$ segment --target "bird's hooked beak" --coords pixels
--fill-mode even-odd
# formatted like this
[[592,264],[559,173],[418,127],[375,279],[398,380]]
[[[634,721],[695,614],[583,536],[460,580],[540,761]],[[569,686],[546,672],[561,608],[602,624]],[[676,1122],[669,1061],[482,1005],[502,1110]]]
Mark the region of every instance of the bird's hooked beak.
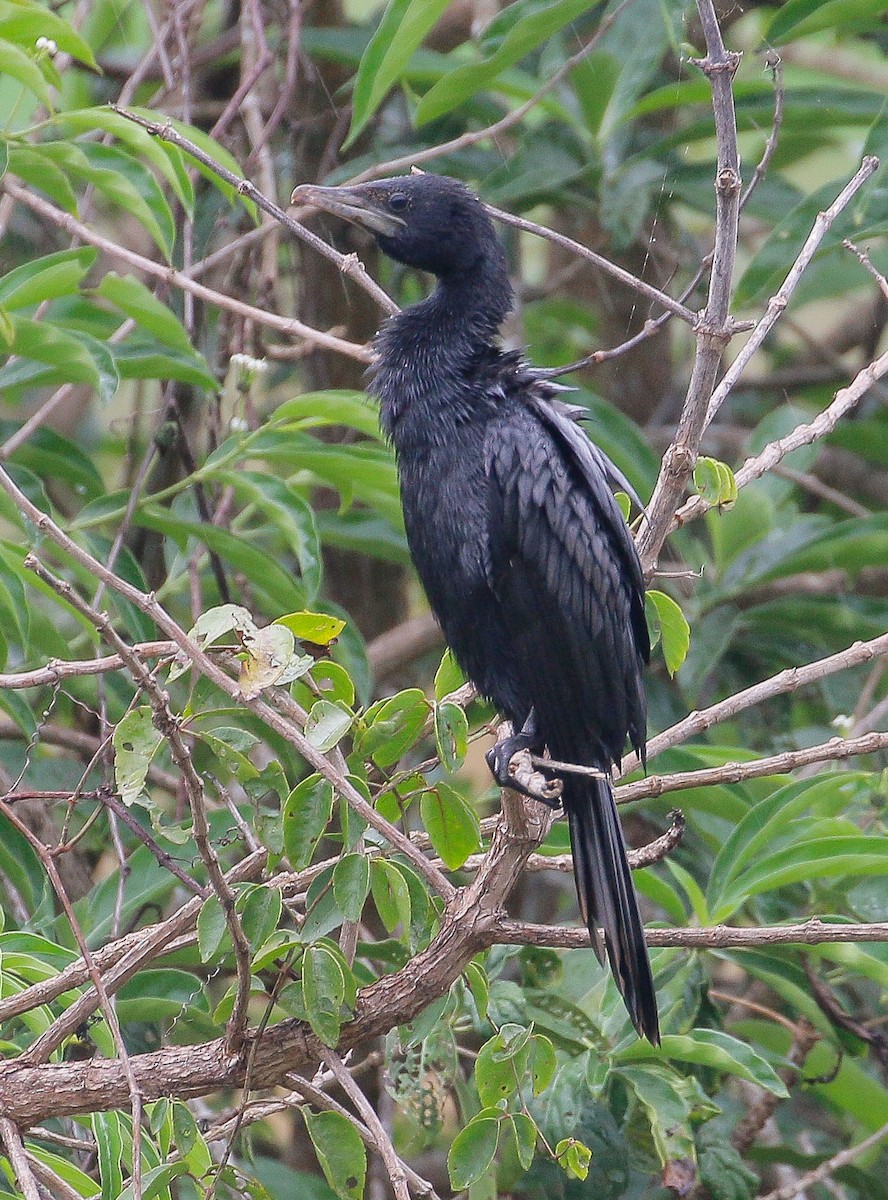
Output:
[[291,204],[305,204],[340,217],[378,234],[394,236],[406,227],[404,220],[387,210],[384,197],[374,194],[372,189],[361,186],[326,187],[304,184],[296,187],[291,196]]

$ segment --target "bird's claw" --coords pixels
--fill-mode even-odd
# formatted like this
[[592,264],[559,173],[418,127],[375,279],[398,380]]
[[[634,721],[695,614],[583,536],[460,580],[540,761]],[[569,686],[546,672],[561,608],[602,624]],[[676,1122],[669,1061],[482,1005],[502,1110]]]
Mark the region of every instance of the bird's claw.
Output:
[[495,780],[500,787],[508,788],[554,809],[561,808],[562,781],[558,779],[548,779],[544,774],[533,767],[531,759],[531,747],[525,744],[515,745],[517,739],[511,738],[495,745],[485,756]]

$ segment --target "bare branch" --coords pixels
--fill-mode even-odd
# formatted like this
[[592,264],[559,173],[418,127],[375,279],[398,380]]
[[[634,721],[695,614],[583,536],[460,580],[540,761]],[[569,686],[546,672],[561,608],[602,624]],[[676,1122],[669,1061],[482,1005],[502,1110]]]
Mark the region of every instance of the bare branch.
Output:
[[16,1178],[26,1200],[43,1200],[26,1153],[19,1129],[13,1121],[4,1116],[0,1118],[0,1136]]
[[[740,1155],[746,1155],[761,1131],[774,1114],[781,1101],[780,1096],[763,1088],[756,1088],[757,1097],[735,1128],[731,1137],[731,1144]],[[792,1045],[787,1056],[790,1065],[781,1069],[778,1073],[789,1091],[798,1081],[808,1055],[820,1039],[821,1033],[803,1017],[794,1028]]]
[[722,766],[661,776],[653,776],[616,788],[617,803],[629,803],[643,798],[660,796],[674,791],[704,787],[740,783],[750,779],[785,773],[818,762],[840,761],[850,757],[878,752],[888,747],[888,733],[872,732],[853,739],[834,738],[824,743],[744,763],[730,762]]
[[58,547],[93,575],[130,601],[172,639],[199,671],[219,687],[226,694],[258,715],[269,727],[289,741],[312,767],[328,779],[354,810],[395,848],[401,851],[436,891],[446,899],[453,898],[455,888],[401,831],[380,816],[328,757],[317,750],[305,737],[301,728],[283,716],[261,698],[245,699],[238,686],[170,616],[152,595],[146,594],[108,570],[102,563],[80,547],[46,514],[30,501],[6,471],[0,466],[0,484],[23,514]]
[[177,146],[200,162],[254,203],[318,253],[336,263],[342,273],[360,284],[389,316],[398,311],[398,307],[377,283],[373,281],[357,258],[352,255],[343,255],[308,230],[261,193],[249,180],[235,175],[174,129],[170,122],[154,122],[112,104],[114,111],[143,128],[161,140]]
[[832,1176],[840,1169],[868,1150],[878,1145],[888,1137],[888,1122],[853,1146],[845,1149],[828,1159],[817,1167],[799,1177],[794,1183],[779,1187],[763,1196],[760,1200],[798,1200],[809,1189]]
[[[115,654],[87,660],[68,660],[52,659],[46,666],[25,672],[5,674],[0,673],[0,689],[17,690],[41,686],[52,686],[66,678],[89,676],[120,670],[125,666],[120,655]],[[131,650],[139,656],[148,658],[173,656],[178,651],[175,643],[168,641],[136,643]]]
[[[838,391],[832,403],[811,422],[800,424],[789,434],[768,444],[759,454],[747,460],[735,475],[738,490],[759,478],[778,464],[792,451],[813,443],[829,434],[843,417],[853,410],[874,384],[888,372],[888,350],[861,370],[847,387]],[[712,506],[699,495],[689,500],[676,512],[670,528],[681,526],[705,513]]]
[[[828,924],[815,917],[801,924],[747,928],[724,926],[679,928],[675,927],[648,928],[645,932],[646,943],[652,948],[722,949],[783,945],[818,945],[822,944],[888,942],[888,922],[861,924]],[[569,949],[584,948],[590,945],[588,931],[579,927],[549,926],[510,920],[502,916],[492,930],[492,944],[529,945]]]
[[338,1083],[354,1105],[373,1138],[373,1146],[382,1159],[389,1177],[396,1200],[409,1200],[408,1183],[403,1163],[397,1153],[386,1130],[376,1112],[335,1051],[325,1050],[321,1058],[327,1065]]
[[791,297],[829,229],[864,184],[878,168],[880,160],[871,156],[863,159],[859,169],[829,207],[818,215],[799,254],[781,286],[768,302],[766,311],[713,393],[709,402],[704,428],[709,425],[740,378],[747,365],[786,308]]
[[733,331],[728,318],[737,241],[741,180],[732,81],[741,57],[725,50],[712,0],[696,0],[706,42],[707,56],[698,64],[711,82],[718,159],[716,175],[716,228],[707,304],[695,327],[697,347],[690,383],[675,436],[663,459],[660,473],[637,540],[646,576],[654,571],[662,544],[672,526],[674,514],[695,465],[698,448],[706,422],[706,414],[723,351]]
[[[693,712],[668,729],[650,739],[647,745],[647,755],[649,760],[666,750],[704,732],[716,724],[732,718],[742,711],[782,694],[790,693],[838,672],[870,662],[888,653],[888,633],[865,642],[857,642],[844,650],[802,666],[790,668],[714,704],[706,709]],[[624,773],[635,769],[638,764],[636,756],[630,756],[623,762]]]
[[[235,897],[226,880],[210,838],[204,798],[203,783],[194,766],[191,754],[183,739],[178,722],[171,711],[169,697],[152,674],[115,631],[107,615],[94,609],[67,583],[53,576],[33,554],[28,554],[23,563],[94,625],[96,629],[122,659],[134,680],[144,691],[151,706],[155,727],[168,743],[173,760],[180,771],[188,799],[192,820],[192,833],[213,888],[223,910],[234,950],[237,970],[237,992],[228,1028],[231,1054],[240,1052],[245,1034],[251,983],[251,950],[235,908]],[[43,1054],[55,1048],[44,1039]]]
[[0,182],[0,186],[14,199],[57,227],[150,276],[164,280],[172,286],[212,304],[289,336],[302,338],[312,346],[338,352],[362,362],[371,362],[372,354],[367,348],[312,328],[293,318],[279,316],[207,287],[174,268],[160,264],[108,239],[63,210],[31,192],[7,175]]
[[573,239],[547,227],[485,204],[486,211],[493,217],[503,223],[537,235],[562,247],[590,262],[622,283],[683,320],[692,327],[697,325],[698,315],[679,301]]

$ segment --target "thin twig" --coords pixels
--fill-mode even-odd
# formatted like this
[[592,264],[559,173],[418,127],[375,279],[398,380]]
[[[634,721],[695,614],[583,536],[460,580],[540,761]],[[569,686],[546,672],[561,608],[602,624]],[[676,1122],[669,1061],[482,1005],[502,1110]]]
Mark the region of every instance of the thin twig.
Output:
[[615,791],[618,803],[624,804],[650,797],[656,797],[679,790],[741,783],[747,780],[781,774],[815,763],[840,761],[847,758],[880,752],[888,747],[888,733],[871,732],[852,739],[837,737],[813,746],[782,753],[745,763],[730,762],[720,766],[662,776],[653,776],[620,786]]
[[335,351],[362,362],[370,362],[372,355],[369,349],[308,326],[294,318],[279,316],[207,287],[183,272],[156,262],[108,239],[82,223],[70,214],[31,192],[7,175],[0,182],[0,186],[12,197],[57,227],[106,253],[111,257],[123,261],[153,277],[163,279],[171,285],[198,298],[287,335],[302,338],[315,347]]
[[771,48],[765,55],[765,64],[771,71],[774,93],[774,112],[770,131],[762,155],[740,200],[739,209],[741,213],[746,206],[752,194],[764,176],[776,149],[783,118],[784,94],[782,61],[778,53]]
[[177,721],[171,712],[169,697],[149,670],[117,634],[106,614],[99,612],[90,605],[66,582],[52,575],[33,554],[28,554],[23,564],[91,622],[100,634],[122,658],[134,680],[144,691],[152,709],[154,724],[165,739],[184,783],[192,818],[192,833],[213,888],[223,910],[234,950],[238,981],[235,1001],[228,1026],[230,1054],[236,1055],[241,1049],[245,1035],[251,983],[251,950],[235,908],[235,897],[226,880],[210,838],[202,781],[196,772],[190,752],[184,741]]
[[839,1152],[812,1170],[804,1174],[792,1183],[773,1190],[762,1196],[759,1200],[796,1200],[809,1189],[832,1176],[839,1170],[859,1156],[888,1138],[888,1122],[860,1142]]
[[[168,946],[194,926],[204,903],[203,897],[193,897],[163,921],[129,933],[93,952],[92,957],[96,967],[103,975],[107,992],[113,994],[147,962],[161,955]],[[89,968],[84,958],[78,958],[55,975],[35,983],[19,992],[0,999],[0,1022],[51,1002],[66,992],[90,982]],[[85,994],[66,1009],[57,1020],[58,1028],[54,1033],[56,1022],[41,1034],[58,1046],[96,1009],[97,1001],[93,995]],[[267,851],[262,850],[245,858],[226,874],[230,884],[252,880],[261,874],[267,861]],[[28,1050],[32,1051],[38,1046],[36,1041]]]
[[[124,665],[122,658],[117,654],[86,660],[68,660],[52,659],[46,666],[25,672],[4,674],[0,673],[0,689],[17,690],[42,686],[54,686],[64,679],[102,674],[122,669]],[[141,657],[164,657],[176,655],[177,647],[172,641],[156,641],[135,644],[131,649]]]
[[[768,444],[759,454],[747,460],[735,474],[735,481],[739,489],[758,479],[778,464],[792,451],[813,443],[831,433],[841,419],[853,410],[876,382],[888,373],[888,350],[862,369],[848,386],[837,392],[832,403],[811,422],[800,424],[789,434]],[[713,506],[700,495],[689,500],[676,512],[670,528],[681,526],[705,513]]]
[[386,1130],[376,1112],[335,1051],[327,1049],[322,1054],[322,1059],[327,1065],[337,1082],[351,1101],[373,1137],[373,1146],[382,1159],[389,1177],[396,1200],[409,1200],[410,1195],[404,1164],[398,1155]]
[[709,425],[739,380],[748,363],[759,348],[785,309],[803,274],[811,262],[825,235],[859,190],[878,168],[879,160],[872,156],[863,159],[859,169],[827,209],[819,213],[805,242],[782,285],[769,301],[765,313],[711,395],[706,416],[704,428]]
[[[738,1153],[745,1156],[766,1124],[773,1116],[782,1098],[772,1091],[759,1087],[755,1099],[732,1133],[731,1144]],[[808,1055],[820,1039],[820,1032],[803,1017],[794,1027],[792,1044],[787,1057],[789,1065],[781,1069],[778,1073],[789,1091],[797,1084]]]
[[402,852],[438,894],[450,900],[456,889],[428,860],[399,829],[384,819],[325,754],[318,751],[305,737],[300,727],[284,717],[262,698],[245,699],[240,688],[178,624],[155,599],[107,570],[104,565],[65,534],[50,516],[34,505],[6,471],[0,466],[0,486],[13,500],[18,509],[45,535],[76,562],[134,604],[172,640],[198,670],[229,696],[255,713],[272,729],[293,745],[312,768],[327,778],[355,811],[396,849]]
[[592,263],[600,269],[694,327],[698,325],[698,314],[677,300],[601,255],[564,234],[537,223],[485,204],[486,211],[493,217],[503,223],[534,234],[551,242]]
[[[649,760],[668,749],[703,733],[718,723],[732,719],[739,713],[775,697],[793,692],[834,674],[871,662],[888,654],[888,633],[864,642],[857,642],[841,651],[801,666],[789,668],[774,675],[702,710],[694,711],[677,723],[651,738],[647,745],[647,756]],[[633,770],[638,766],[637,758],[632,756],[623,761],[624,773]]]
[[398,307],[382,288],[371,279],[356,256],[340,254],[266,197],[250,181],[231,172],[174,129],[170,122],[148,120],[125,109],[112,105],[113,110],[161,140],[177,146],[208,168],[284,226],[318,253],[334,262],[342,273],[360,284],[388,315],[396,314]]

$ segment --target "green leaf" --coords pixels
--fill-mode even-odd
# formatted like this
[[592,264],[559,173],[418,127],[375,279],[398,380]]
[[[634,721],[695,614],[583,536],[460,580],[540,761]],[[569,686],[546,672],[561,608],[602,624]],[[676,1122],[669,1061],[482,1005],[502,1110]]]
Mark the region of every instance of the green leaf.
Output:
[[274,623],[286,626],[293,634],[296,639],[327,647],[334,643],[346,626],[346,621],[328,614],[304,611],[294,612],[278,618]]
[[307,947],[303,960],[302,981],[303,997],[307,1018],[315,1035],[326,1045],[335,1047],[339,1039],[342,1017],[341,1012],[345,997],[345,981],[343,967],[330,949],[323,945],[314,944]]
[[[54,119],[56,124],[70,129],[76,133],[94,135],[97,129],[111,134],[131,150],[136,161],[150,164],[165,178],[186,210],[190,210],[193,200],[193,192],[183,181],[183,173],[175,160],[182,158],[175,148],[165,146],[146,131],[110,108],[97,106],[79,110],[73,110],[57,114]],[[151,113],[150,120],[157,120],[158,113]]]
[[735,879],[722,896],[719,910],[712,915],[715,920],[720,920],[741,905],[751,896],[795,882],[840,876],[858,877],[873,874],[882,876],[888,871],[888,837],[843,835],[811,839],[762,857]]
[[351,1122],[336,1112],[323,1112],[315,1114],[306,1106],[301,1109],[304,1120],[326,1180],[340,1200],[363,1200],[367,1165],[365,1145]]
[[302,594],[299,584],[272,556],[229,531],[205,522],[178,517],[169,510],[156,505],[147,505],[134,515],[134,523],[153,529],[172,538],[184,549],[192,538],[214,551],[225,561],[245,575],[256,592],[264,595],[278,611],[288,609],[301,600]]
[[359,135],[392,86],[400,77],[409,60],[429,31],[447,9],[449,0],[389,0],[377,29],[361,58],[355,83],[352,101],[352,121],[343,149],[347,149]]
[[184,327],[172,311],[164,304],[139,280],[132,275],[121,276],[113,272],[107,272],[95,292],[112,303],[134,320],[144,329],[166,345],[176,348],[187,354],[193,354],[206,366],[202,356],[194,351]]
[[728,507],[736,501],[738,493],[736,481],[732,470],[724,462],[701,455],[697,461],[694,471],[694,484],[698,494],[711,506]]
[[555,1147],[555,1158],[569,1178],[585,1180],[588,1176],[592,1155],[591,1149],[576,1139],[571,1137],[560,1140]]
[[613,54],[603,50],[599,50],[576,64],[570,74],[571,83],[580,106],[587,130],[594,135],[598,134],[607,109],[620,75],[621,64]]
[[786,0],[774,14],[763,35],[768,44],[779,45],[825,29],[838,28],[844,32],[857,28],[877,27],[880,17],[884,17],[884,3],[879,0]]
[[115,781],[122,800],[127,805],[131,805],[141,795],[150,765],[164,739],[153,723],[152,712],[147,705],[132,710],[116,725],[111,739],[115,754]]
[[449,647],[444,653],[434,678],[434,693],[436,701],[441,702],[447,696],[465,684],[466,678]]
[[12,12],[0,19],[0,37],[16,43],[24,49],[32,48],[40,36],[52,39],[60,49],[94,70],[100,70],[88,44],[68,23],[46,7],[41,6]]
[[455,1191],[464,1190],[482,1178],[490,1168],[495,1158],[499,1136],[501,1116],[498,1112],[494,1117],[483,1111],[472,1119],[454,1138],[448,1154],[447,1162],[451,1185]]
[[451,702],[435,703],[434,710],[434,724],[436,748],[443,767],[450,772],[457,771],[464,761],[468,745],[468,723],[465,712],[460,706]]
[[400,922],[405,931],[409,930],[411,911],[410,895],[407,883],[397,865],[384,859],[374,859],[370,866],[371,891],[377,911],[387,931],[391,934]]
[[[693,1165],[696,1161],[696,1148],[691,1125],[692,1108],[697,1096],[691,1078],[685,1078],[667,1067],[652,1063],[644,1067],[621,1067],[619,1074],[628,1083],[640,1102],[650,1123],[654,1143],[661,1166],[665,1167],[670,1161],[687,1160]],[[709,1110],[711,1115],[718,1111],[713,1104]]]
[[14,315],[10,318],[14,335],[12,343],[8,348],[9,354],[46,363],[53,367],[56,378],[70,382],[88,384],[96,388],[100,386],[100,375],[95,362],[77,337],[44,320],[38,321],[19,315]]
[[370,401],[364,392],[345,389],[329,389],[324,391],[305,393],[284,402],[270,416],[273,423],[285,422],[301,429],[324,428],[332,426],[346,426],[378,441],[382,438],[379,423],[378,407]]
[[122,377],[129,379],[171,379],[190,384],[210,392],[219,391],[219,385],[215,377],[207,369],[202,358],[192,350],[187,354],[171,347],[162,350],[155,339],[140,331],[112,347],[116,364]]
[[332,815],[333,797],[333,785],[318,774],[313,774],[303,781],[292,790],[284,806],[282,817],[285,852],[295,870],[302,870],[308,865]]
[[713,1200],[752,1200],[759,1192],[761,1181],[756,1173],[745,1164],[740,1154],[728,1143],[707,1138],[705,1144],[701,1146],[698,1158],[700,1183],[706,1188]]
[[227,930],[225,913],[217,896],[211,895],[201,907],[197,921],[198,946],[201,959],[204,963],[211,961],[217,954],[221,946]]
[[[841,775],[793,781],[775,790],[748,811],[723,843],[711,868],[707,890],[707,904],[712,913],[728,915],[724,907],[724,898],[729,886],[749,864],[757,864],[769,853],[787,844],[796,844],[804,838],[812,822],[812,813],[825,810],[838,811],[848,807],[868,792],[871,781],[870,774],[863,772],[848,772]],[[717,920],[723,919],[723,915],[716,915]]]
[[102,1200],[116,1200],[123,1187],[123,1151],[124,1147],[122,1126],[119,1114],[112,1113],[93,1113],[90,1119],[97,1152]]
[[29,185],[44,193],[55,203],[67,212],[77,215],[77,198],[67,176],[51,159],[42,153],[39,146],[21,145],[10,145],[8,149],[8,170]]
[[[475,1081],[482,1107],[491,1108],[515,1095],[521,1084],[530,1054],[527,1028],[507,1024],[482,1046],[475,1063]],[[510,1041],[515,1043],[514,1052],[510,1053]]]
[[82,280],[95,261],[98,252],[93,247],[81,247],[74,250],[64,251],[40,257],[22,265],[0,278],[0,306],[12,310],[38,304],[62,296],[75,294]]
[[279,888],[256,886],[239,896],[237,905],[244,934],[254,952],[261,946],[268,941],[276,929],[282,913],[282,897]]
[[465,972],[465,978],[475,1002],[479,1017],[482,1021],[486,1019],[489,999],[489,982],[483,966],[479,962],[473,961],[467,964]]
[[445,784],[441,783],[421,796],[421,816],[435,851],[450,870],[460,869],[470,855],[480,850],[481,846],[479,821],[474,809],[459,792]]
[[[319,591],[321,579],[321,553],[314,511],[299,490],[288,482],[268,474],[243,470],[232,471],[214,470],[208,475],[233,488],[239,500],[254,503],[279,531],[287,551],[295,555],[308,600],[313,600]],[[318,617],[316,631],[319,635],[325,630],[332,641],[345,623],[324,614],[290,614],[306,618],[306,625],[310,624],[308,617]],[[287,625],[299,640],[314,640],[299,633],[294,623],[290,624],[286,616],[275,622]],[[336,635],[329,635],[329,629],[335,625],[338,631]],[[329,640],[317,644],[329,645]]]
[[745,1043],[723,1032],[709,1029],[696,1029],[685,1035],[664,1034],[659,1049],[641,1040],[614,1055],[619,1064],[664,1059],[703,1065],[724,1073],[735,1075],[757,1084],[778,1097],[785,1098],[789,1095],[786,1086],[767,1061]]
[[370,886],[370,859],[363,853],[351,853],[342,857],[334,867],[332,884],[334,897],[339,908],[347,920],[356,921],[360,919]]
[[533,1094],[538,1097],[546,1090],[554,1077],[557,1067],[557,1062],[553,1042],[547,1037],[540,1034],[533,1034],[530,1041],[530,1065]]
[[690,645],[690,627],[679,606],[671,597],[657,590],[649,590],[646,594],[646,609],[649,620],[662,643],[664,657],[669,675],[674,675],[684,661]]
[[306,739],[317,749],[325,753],[334,747],[350,729],[354,719],[353,715],[341,706],[326,700],[319,700],[312,706],[304,730]]
[[165,197],[153,174],[141,162],[119,148],[90,142],[74,143],[55,141],[42,143],[41,151],[68,174],[94,186],[107,200],[133,215],[151,236],[167,261],[171,260],[176,231],[173,216]]
[[368,727],[358,740],[356,748],[363,757],[371,757],[378,766],[386,767],[394,765],[415,742],[423,730],[431,707],[422,690],[414,688],[400,692],[389,699],[375,704],[366,713]]
[[514,1133],[517,1158],[522,1168],[527,1172],[534,1161],[538,1131],[535,1121],[530,1116],[522,1112],[510,1114],[510,1119]]
[[416,124],[420,126],[447,113],[484,88],[490,86],[501,73],[518,62],[560,29],[588,11],[588,0],[557,0],[540,8],[533,8],[514,24],[492,54],[481,62],[464,65],[450,71],[431,88],[420,101],[416,113]]
[[16,45],[2,36],[2,30],[0,30],[0,61],[2,74],[12,77],[34,94],[47,109],[52,110],[53,107],[49,87],[38,65]]
[[[166,123],[222,167],[239,178],[243,178],[244,174],[238,162],[226,148],[208,135],[205,131],[164,114],[163,116],[152,110],[134,106],[129,110],[149,121]],[[187,151],[171,147],[188,159],[205,178],[234,204],[240,203],[254,221],[258,218],[256,206],[229,183],[221,178],[215,171],[190,156]],[[121,116],[122,121],[131,128],[145,132]],[[145,135],[154,141],[153,135]]]
[[[184,1160],[155,1167],[143,1173],[141,1181],[142,1188],[141,1193],[142,1200],[153,1200],[162,1193],[167,1191],[172,1180],[188,1170],[188,1165]],[[136,1200],[132,1182],[120,1192],[116,1200]]]

